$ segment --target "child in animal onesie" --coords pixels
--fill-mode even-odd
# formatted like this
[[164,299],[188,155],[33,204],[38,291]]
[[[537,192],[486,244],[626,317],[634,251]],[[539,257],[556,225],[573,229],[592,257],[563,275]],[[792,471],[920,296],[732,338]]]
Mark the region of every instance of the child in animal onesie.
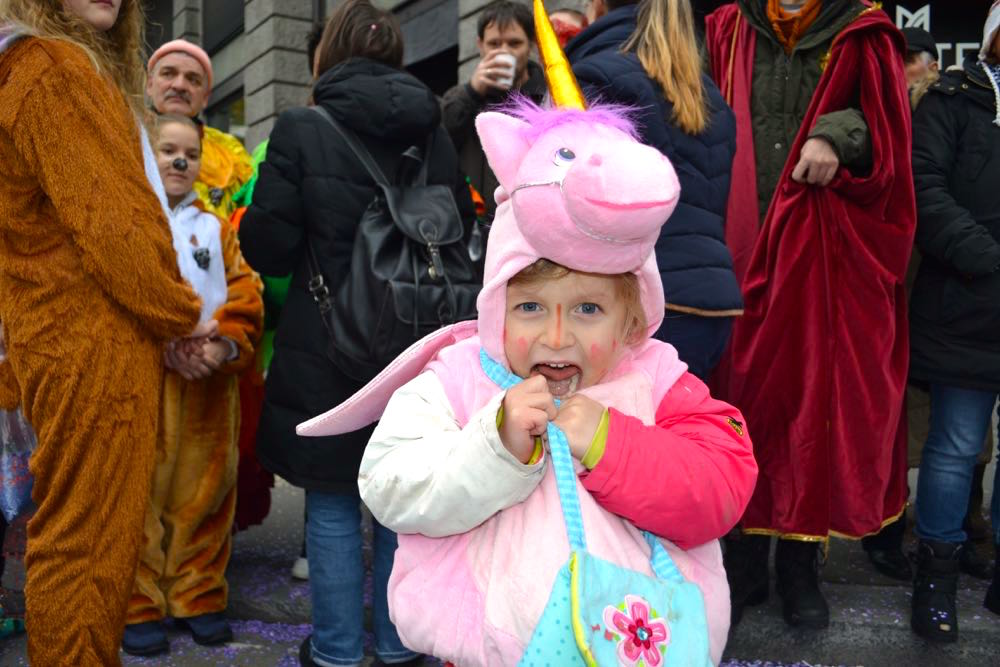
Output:
[[153,468],[165,342],[195,333],[200,305],[196,293],[180,279],[164,213],[144,174],[142,138],[136,115],[141,97],[141,6],[137,0],[106,3],[0,2],[0,234],[0,312],[8,360],[0,365],[0,409],[20,407],[39,438],[30,461],[36,512],[28,527],[26,598],[29,660],[32,665],[106,666],[119,664],[119,649],[129,594],[142,542],[142,524]]
[[[660,152],[636,142],[631,124],[614,110],[539,109],[524,100],[519,108],[481,114],[475,122],[489,162],[499,180],[497,215],[490,234],[477,320],[445,328],[413,346],[351,400],[299,427],[301,434],[322,435],[348,431],[381,417],[364,456],[358,479],[362,497],[377,519],[400,534],[388,591],[391,617],[407,647],[468,667],[518,664],[539,621],[555,579],[570,550],[554,474],[539,439],[551,421],[566,433],[578,476],[577,485],[590,553],[627,568],[651,575],[650,550],[640,528],[657,535],[685,578],[698,586],[704,598],[708,639],[702,663],[720,661],[729,625],[728,588],[717,539],[735,525],[752,492],[757,469],[739,410],[711,398],[705,385],[688,372],[672,346],[650,338],[664,317],[664,296],[652,248],[680,193],[672,166]],[[492,378],[511,373],[524,381],[506,391]],[[655,642],[645,664],[658,665]]]
[[174,247],[181,273],[202,297],[201,322],[217,321],[218,336],[197,342],[174,342],[165,353],[169,370],[164,376],[157,458],[145,522],[145,545],[130,602],[123,647],[128,654],[149,655],[169,650],[162,619],[169,614],[190,628],[197,643],[218,644],[232,639],[232,631],[222,615],[227,605],[226,567],[229,559],[236,496],[237,440],[240,424],[238,374],[252,361],[263,323],[262,283],[242,257],[235,230],[203,207],[192,187],[200,168],[201,146],[198,129],[191,119],[179,116],[160,116],[156,121],[154,149],[169,208]]

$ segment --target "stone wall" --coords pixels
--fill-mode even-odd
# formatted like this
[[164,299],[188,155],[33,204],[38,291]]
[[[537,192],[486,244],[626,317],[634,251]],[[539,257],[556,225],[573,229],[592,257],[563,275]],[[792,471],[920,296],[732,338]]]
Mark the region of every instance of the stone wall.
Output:
[[312,25],[315,10],[313,0],[249,0],[245,3],[243,51],[246,65],[243,74],[247,129],[246,146],[251,150],[268,136],[279,113],[288,108],[305,104],[308,98],[311,79],[307,63],[306,40]]

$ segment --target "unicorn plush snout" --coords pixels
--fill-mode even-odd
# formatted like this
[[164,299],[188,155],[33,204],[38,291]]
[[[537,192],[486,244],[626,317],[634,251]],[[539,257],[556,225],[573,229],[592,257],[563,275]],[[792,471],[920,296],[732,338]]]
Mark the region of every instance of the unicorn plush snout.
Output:
[[562,190],[568,213],[573,222],[584,234],[619,242],[655,240],[660,228],[673,212],[680,194],[677,177],[669,161],[657,150],[641,144],[623,142],[613,146],[614,150],[593,152],[587,159],[579,161],[566,174],[562,183]]

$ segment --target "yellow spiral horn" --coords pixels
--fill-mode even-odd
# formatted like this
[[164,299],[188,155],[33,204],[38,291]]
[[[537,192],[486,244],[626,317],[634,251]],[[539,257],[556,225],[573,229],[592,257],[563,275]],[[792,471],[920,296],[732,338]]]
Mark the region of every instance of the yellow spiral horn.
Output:
[[545,9],[543,0],[534,0],[534,17],[537,42],[543,64],[545,75],[554,105],[561,108],[569,108],[583,110],[587,108],[584,96],[556,36]]

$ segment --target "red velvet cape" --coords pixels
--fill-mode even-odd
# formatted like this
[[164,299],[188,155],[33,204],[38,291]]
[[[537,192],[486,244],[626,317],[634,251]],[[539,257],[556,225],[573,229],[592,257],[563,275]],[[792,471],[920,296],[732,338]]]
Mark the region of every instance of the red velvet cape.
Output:
[[[916,215],[911,167],[911,125],[902,60],[904,39],[882,10],[866,10],[837,36],[763,223],[759,225],[750,100],[756,34],[735,5],[726,5],[707,18],[706,30],[713,77],[735,111],[738,131],[727,223],[727,240],[734,255],[745,299],[745,315],[735,321],[729,353],[713,379],[717,392],[744,412],[760,470],[758,483],[742,522],[744,530],[815,539],[835,534],[857,537],[872,533],[902,511],[906,498],[906,427],[904,401],[909,349],[903,281],[912,246]],[[871,133],[873,168],[870,174],[854,176],[843,167],[828,187],[800,185],[789,177],[809,132],[822,114],[850,107],[856,92]]]

